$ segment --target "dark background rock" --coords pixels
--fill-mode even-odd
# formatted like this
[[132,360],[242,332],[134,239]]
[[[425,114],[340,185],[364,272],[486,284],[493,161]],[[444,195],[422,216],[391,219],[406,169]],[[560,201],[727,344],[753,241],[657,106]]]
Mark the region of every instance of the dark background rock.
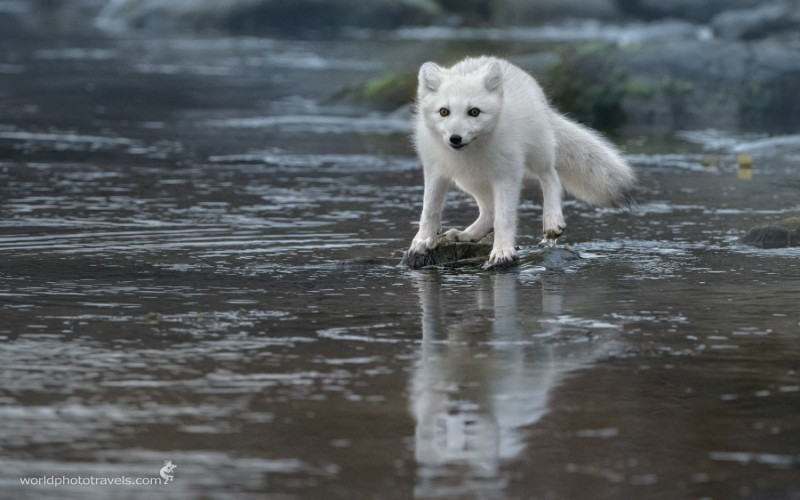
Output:
[[295,0],[290,2],[279,0],[238,0],[223,2],[212,0],[196,0],[190,9],[170,0],[155,0],[148,2],[123,1],[104,10],[100,18],[118,22],[118,28],[152,32],[199,31],[213,31],[253,35],[274,33],[286,36],[301,36],[310,32],[333,33],[345,27],[367,27],[381,29],[388,29],[406,25],[431,24],[440,19],[444,11],[432,0],[379,0],[368,2],[361,2],[357,0]]
[[518,0],[504,0],[506,1],[484,2],[493,6],[491,19],[494,23],[502,25],[540,25],[566,19],[594,19],[608,21],[618,21],[622,19],[622,13],[614,0],[548,0],[540,1]]
[[775,2],[757,6],[750,9],[733,10],[723,12],[714,17],[711,23],[714,35],[720,38],[735,40],[750,40],[781,36],[791,37],[796,39],[800,38],[800,0],[790,2]]
[[0,2],[0,39],[7,38],[39,36],[43,37],[66,36],[89,36],[97,34],[93,23],[100,10],[109,2],[106,0],[6,0]]
[[629,16],[650,20],[668,18],[683,19],[698,23],[707,22],[719,13],[727,10],[751,8],[760,4],[763,0],[618,0],[617,5],[621,12]]
[[275,32],[291,35],[312,31],[333,32],[350,27],[378,29],[390,29],[402,26],[439,24],[475,26],[498,25],[538,25],[563,19],[584,18],[620,20],[620,12],[613,0],[542,0],[535,2],[518,0],[373,0],[366,2],[351,0],[238,0],[223,2],[212,0],[196,0],[192,9],[185,9],[171,0],[153,0],[146,2],[132,0],[120,2],[117,7],[108,11],[106,15],[118,20],[128,29],[151,31],[178,30],[215,30],[227,32],[253,34]]
[[711,127],[730,130],[785,131],[792,128],[800,111],[800,94],[795,89],[800,77],[800,43],[784,43],[771,40],[750,43],[709,40],[688,40],[665,44],[624,47],[608,44],[604,46],[592,45],[589,50],[580,48],[568,50],[560,63],[542,77],[556,105],[579,120],[597,128],[608,130],[631,128],[653,131]]

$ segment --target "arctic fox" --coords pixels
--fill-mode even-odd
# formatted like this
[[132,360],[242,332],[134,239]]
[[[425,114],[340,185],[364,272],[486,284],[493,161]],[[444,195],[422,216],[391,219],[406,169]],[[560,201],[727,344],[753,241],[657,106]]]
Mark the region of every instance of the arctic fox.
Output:
[[543,231],[546,238],[556,240],[566,227],[561,208],[562,186],[575,197],[597,206],[612,206],[630,203],[635,182],[634,172],[614,147],[597,133],[568,119],[550,106],[541,87],[529,74],[505,60],[485,57],[467,58],[448,69],[431,62],[423,64],[419,71],[414,136],[415,147],[423,165],[425,186],[422,212],[418,232],[411,244],[408,254],[421,254],[436,247],[441,225],[441,214],[446,194],[453,182],[476,199],[479,209],[478,219],[464,230],[451,229],[444,234],[450,241],[478,241],[494,229],[494,243],[489,259],[489,265],[511,264],[517,260],[516,239],[518,206],[523,179],[528,176],[539,179],[543,193]]

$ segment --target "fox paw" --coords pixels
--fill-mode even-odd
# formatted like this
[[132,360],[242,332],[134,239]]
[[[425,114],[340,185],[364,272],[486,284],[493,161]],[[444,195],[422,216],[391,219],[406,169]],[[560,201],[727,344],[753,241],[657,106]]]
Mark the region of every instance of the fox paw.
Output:
[[565,230],[565,226],[558,226],[554,228],[545,229],[544,234],[545,238],[550,240],[554,240],[561,236]]
[[566,228],[566,223],[561,212],[556,215],[552,214],[545,214],[543,221],[543,232],[546,239],[557,239],[563,233]]
[[509,268],[518,265],[518,254],[515,248],[512,247],[508,248],[496,248],[491,251],[488,261],[484,267],[486,269],[491,269],[495,270]]
[[423,254],[430,250],[434,249],[438,244],[438,239],[436,234],[430,235],[424,235],[420,236],[419,233],[412,241],[411,245],[407,253],[410,255],[417,254]]
[[554,240],[561,236],[566,228],[566,224],[563,219],[559,217],[554,220],[550,221],[546,219],[545,220],[543,231],[545,238]]

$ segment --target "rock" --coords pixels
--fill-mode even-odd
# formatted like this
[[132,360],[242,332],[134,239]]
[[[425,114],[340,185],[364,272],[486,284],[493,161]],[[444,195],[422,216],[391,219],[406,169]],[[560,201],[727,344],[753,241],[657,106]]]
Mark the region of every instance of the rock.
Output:
[[745,244],[766,249],[773,248],[800,247],[800,216],[793,216],[782,220],[777,223],[752,228],[741,240]]
[[21,38],[51,38],[55,36],[67,36],[91,34],[96,34],[93,24],[93,20],[102,7],[106,4],[106,0],[15,0],[11,1],[0,1],[0,39]]
[[713,18],[711,25],[715,36],[726,39],[752,40],[778,36],[784,34],[796,37],[800,34],[800,1],[792,2],[778,2],[761,5],[751,9],[733,10],[721,13]]
[[408,25],[430,24],[444,16],[441,7],[433,0],[373,0],[367,3],[356,0],[225,0],[180,0],[118,0],[109,4],[98,17],[97,24],[107,30],[119,32],[134,30],[154,32],[194,31],[216,31],[241,34],[277,33],[293,36],[306,31],[334,32],[345,27],[359,27],[385,29]]
[[626,122],[622,107],[627,77],[620,63],[613,56],[617,51],[615,45],[606,43],[588,43],[577,47],[566,50],[562,56],[562,60],[539,78],[540,82],[548,91],[548,96],[558,110],[571,116],[580,121],[600,130],[616,130]]
[[476,243],[462,242],[450,242],[444,236],[440,236],[439,243],[437,247],[423,254],[414,254],[406,253],[400,264],[415,269],[420,269],[424,267],[445,265],[451,267],[475,266],[480,267],[487,259],[491,251],[492,247],[491,243],[480,242]]
[[705,23],[721,12],[728,10],[753,8],[761,4],[764,0],[618,0],[617,5],[623,14],[648,20],[662,19],[667,18],[688,20],[697,23]]
[[525,249],[521,250],[518,262],[496,266],[488,265],[487,260],[492,248],[490,240],[485,239],[478,243],[458,242],[451,242],[440,236],[439,246],[423,254],[405,255],[400,264],[415,269],[430,267],[459,268],[468,267],[499,271],[520,266],[543,266],[549,269],[565,268],[581,258],[578,253],[567,248],[552,247]]
[[622,129],[639,133],[691,129],[713,128],[783,132],[793,128],[800,110],[800,94],[794,90],[800,75],[800,43],[783,43],[773,40],[746,43],[715,40],[683,40],[665,44],[650,44],[619,47],[612,44],[594,44],[565,51],[561,62],[540,78],[548,89],[555,105],[575,118],[596,128],[607,130]]
[[[282,33],[293,35],[305,31],[334,32],[344,27],[390,29],[402,26],[439,24],[469,26],[531,26],[577,19],[589,19],[610,22],[621,22],[632,15],[650,19],[672,17],[677,13],[699,11],[708,19],[720,10],[722,1],[716,0],[712,9],[691,8],[691,1],[665,3],[677,5],[663,7],[654,0],[524,0],[373,0],[366,2],[355,0],[130,0],[49,0],[49,2],[101,2],[106,5],[97,19],[97,25],[107,31],[117,32],[136,31],[162,32],[189,31],[218,31],[241,34]],[[755,4],[746,0],[731,0],[733,8],[749,7]],[[19,0],[35,2],[40,0]]]
[[617,21],[621,19],[621,12],[615,0],[538,0],[534,2],[527,0],[506,0],[499,2],[493,2],[494,7],[491,17],[493,22],[502,25],[541,25],[567,19],[589,19],[607,21]]
[[[559,52],[549,51],[514,57],[512,61],[534,74],[545,89],[556,108],[583,123],[603,131],[659,134],[684,129],[714,129],[781,133],[794,132],[797,118],[800,114],[800,93],[795,90],[800,77],[800,41],[781,41],[773,39],[746,42],[742,41],[705,40],[685,37],[668,43],[655,40],[625,45],[606,42],[589,42],[561,48]],[[416,85],[416,74],[410,71],[403,73],[390,73],[338,92],[333,99],[384,111],[396,109],[413,101]],[[683,29],[680,24],[671,29]]]
[[437,0],[447,14],[448,24],[465,26],[508,25],[536,26],[568,19],[590,19],[610,21],[621,21],[621,14],[616,4],[616,0],[538,0],[534,2],[527,0]]
[[391,111],[396,110],[413,101],[415,97],[417,85],[417,72],[394,72],[371,79],[359,84],[342,89],[330,97],[331,101],[357,105],[381,111]]

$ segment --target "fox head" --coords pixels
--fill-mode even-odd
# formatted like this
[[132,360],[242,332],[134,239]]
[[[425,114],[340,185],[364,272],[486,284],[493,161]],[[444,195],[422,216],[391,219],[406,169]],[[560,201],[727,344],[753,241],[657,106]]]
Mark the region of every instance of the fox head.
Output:
[[496,61],[490,61],[472,71],[463,72],[445,68],[429,61],[421,66],[418,77],[417,110],[427,127],[447,145],[454,150],[461,150],[477,140],[481,135],[490,133],[498,119],[502,105],[503,93],[503,77],[501,65]]

